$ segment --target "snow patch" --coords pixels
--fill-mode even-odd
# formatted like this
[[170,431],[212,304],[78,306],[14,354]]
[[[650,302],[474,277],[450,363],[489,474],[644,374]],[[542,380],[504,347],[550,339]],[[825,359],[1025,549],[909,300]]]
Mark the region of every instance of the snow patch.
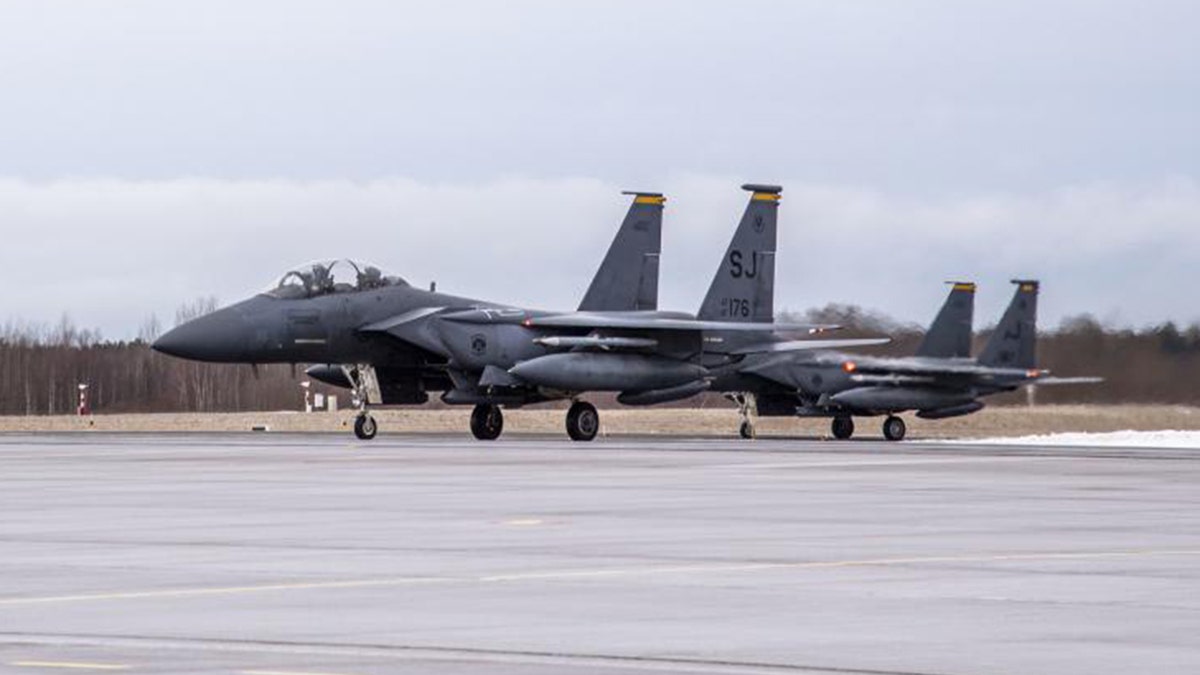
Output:
[[957,443],[1007,445],[1051,446],[1175,448],[1191,448],[1200,449],[1200,431],[1171,430],[1143,431],[1124,430],[1105,433],[1062,433],[1013,437],[1004,437],[969,439],[953,441]]

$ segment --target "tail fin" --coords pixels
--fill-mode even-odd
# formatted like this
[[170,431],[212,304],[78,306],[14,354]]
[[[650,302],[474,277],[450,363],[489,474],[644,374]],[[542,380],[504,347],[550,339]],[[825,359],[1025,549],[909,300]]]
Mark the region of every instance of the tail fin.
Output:
[[1017,289],[1011,302],[979,358],[980,363],[987,366],[1031,369],[1036,367],[1036,313],[1039,282],[1035,280],[1014,280]]
[[945,302],[923,338],[916,352],[916,356],[947,358],[970,357],[973,323],[973,313],[976,284],[968,282],[951,282],[951,290]]
[[782,188],[778,186],[746,184],[743,189],[753,193],[738,227],[720,264],[697,316],[701,319],[746,322],[773,322],[773,296],[778,207]]
[[600,267],[597,271],[579,307],[579,311],[616,311],[657,309],[663,206],[666,197],[658,193],[624,192],[635,197]]

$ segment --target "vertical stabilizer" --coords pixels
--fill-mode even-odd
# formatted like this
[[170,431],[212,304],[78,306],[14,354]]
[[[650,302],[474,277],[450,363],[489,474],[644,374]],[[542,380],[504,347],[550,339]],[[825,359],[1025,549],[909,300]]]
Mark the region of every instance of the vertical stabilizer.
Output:
[[698,314],[699,319],[744,322],[773,322],[773,299],[778,210],[782,187],[771,185],[746,184],[742,188],[753,193],[736,231],[722,259]]
[[659,270],[663,211],[666,198],[660,193],[624,192],[635,197],[605,257],[595,275],[579,307],[579,311],[657,310]]
[[1011,302],[980,356],[978,361],[983,365],[994,367],[1036,369],[1036,316],[1039,282],[1035,280],[1013,280],[1017,287]]
[[951,290],[945,302],[924,336],[915,355],[922,357],[951,358],[965,358],[970,356],[973,325],[973,314],[976,284],[968,282],[950,282]]

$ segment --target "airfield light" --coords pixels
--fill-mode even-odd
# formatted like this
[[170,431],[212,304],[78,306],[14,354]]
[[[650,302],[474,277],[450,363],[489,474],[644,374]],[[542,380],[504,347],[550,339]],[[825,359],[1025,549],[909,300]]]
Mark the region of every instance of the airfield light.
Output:
[[87,383],[79,383],[77,386],[79,391],[77,413],[80,416],[85,416],[90,414],[90,409],[87,398],[87,393],[89,386]]

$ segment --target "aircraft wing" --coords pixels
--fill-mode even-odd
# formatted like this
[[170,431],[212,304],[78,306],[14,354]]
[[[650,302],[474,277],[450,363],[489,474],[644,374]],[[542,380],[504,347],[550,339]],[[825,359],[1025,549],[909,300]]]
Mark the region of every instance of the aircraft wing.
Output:
[[1002,384],[1013,386],[1087,384],[1103,382],[1103,377],[1051,377],[1049,370],[1002,368],[987,366],[970,360],[940,359],[876,359],[868,358],[861,360],[845,360],[842,367],[850,376],[852,380],[860,383],[878,385],[934,384],[941,380],[969,381],[986,384]]
[[849,338],[842,339],[788,340],[784,341],[760,343],[737,349],[731,353],[735,354],[780,353],[799,351],[836,349],[880,345],[889,343],[891,338]]
[[938,359],[890,359],[869,358],[843,361],[843,369],[853,376],[861,376],[864,381],[880,376],[948,377],[1036,379],[1048,373],[1048,371],[987,367],[970,360]]
[[524,326],[539,328],[612,329],[680,331],[725,331],[771,333],[778,332],[806,332],[812,334],[841,329],[839,325],[819,324],[788,324],[714,321],[680,317],[646,315],[642,316],[618,313],[576,312],[576,313],[529,317],[521,321]]

